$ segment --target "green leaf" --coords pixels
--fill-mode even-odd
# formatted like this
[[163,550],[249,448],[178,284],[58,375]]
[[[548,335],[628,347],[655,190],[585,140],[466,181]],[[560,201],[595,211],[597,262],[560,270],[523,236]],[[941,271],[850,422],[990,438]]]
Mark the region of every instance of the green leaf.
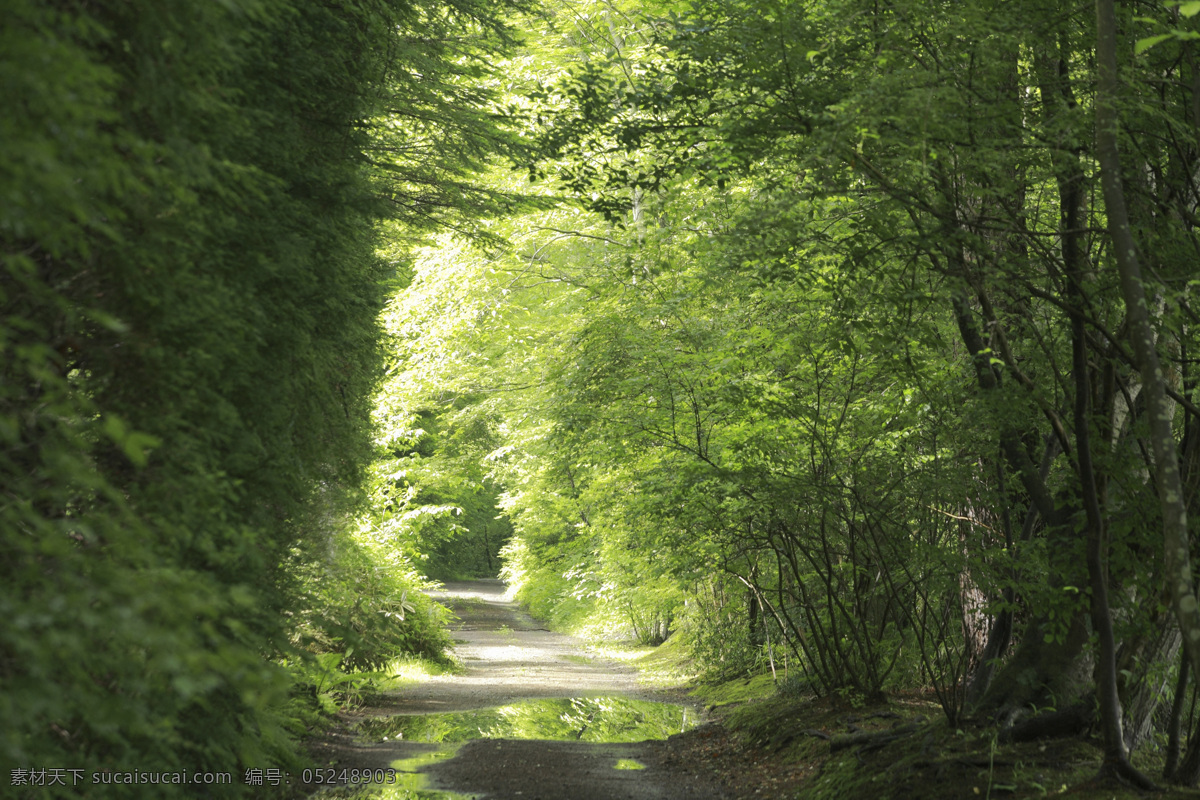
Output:
[[1200,13],[1200,0],[1193,0],[1189,2],[1182,3],[1179,7],[1179,13],[1185,17],[1192,17],[1199,13]]
[[[1134,48],[1135,54],[1139,55],[1158,44],[1173,37],[1175,33],[1167,33],[1144,38],[1137,41]],[[1196,4],[1200,7],[1200,2]]]
[[123,453],[129,461],[139,468],[146,466],[150,451],[161,445],[161,440],[157,437],[147,433],[129,429],[124,420],[115,414],[109,414],[104,417],[103,430],[106,436],[121,449]]
[[83,312],[85,316],[108,330],[119,334],[123,334],[129,331],[129,326],[114,315],[99,309],[89,309]]

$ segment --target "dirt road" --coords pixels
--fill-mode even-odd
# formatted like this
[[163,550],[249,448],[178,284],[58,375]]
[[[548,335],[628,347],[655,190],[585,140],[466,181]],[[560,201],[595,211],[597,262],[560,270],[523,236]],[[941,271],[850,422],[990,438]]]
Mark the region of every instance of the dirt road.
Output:
[[684,758],[667,735],[696,724],[697,709],[658,703],[664,698],[638,684],[635,673],[627,667],[590,657],[575,639],[551,632],[507,601],[500,581],[451,583],[435,596],[459,616],[454,626],[455,652],[466,668],[460,674],[439,676],[416,687],[390,694],[366,712],[355,732],[343,731],[322,744],[319,754],[323,761],[336,761],[339,769],[397,769],[399,785],[365,790],[355,798],[510,798],[550,800],[705,800],[726,796],[708,771]]

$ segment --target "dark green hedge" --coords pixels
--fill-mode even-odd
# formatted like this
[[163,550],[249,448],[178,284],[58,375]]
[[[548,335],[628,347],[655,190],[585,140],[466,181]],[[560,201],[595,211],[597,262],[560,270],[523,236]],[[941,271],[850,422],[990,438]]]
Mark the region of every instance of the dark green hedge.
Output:
[[[0,27],[0,589],[0,780],[7,786],[22,769],[234,770],[234,786],[206,792],[238,794],[244,768],[279,765],[290,751],[270,709],[289,684],[272,660],[287,647],[289,602],[300,593],[301,567],[319,559],[355,497],[360,467],[369,456],[368,405],[379,365],[377,320],[388,275],[374,254],[377,223],[389,199],[368,156],[380,137],[370,121],[385,101],[400,29],[422,21],[412,6],[386,0],[311,2],[296,0],[137,0],[110,3],[9,0]],[[98,786],[12,789],[32,795],[104,794]],[[114,788],[121,796],[164,796],[164,786]]]

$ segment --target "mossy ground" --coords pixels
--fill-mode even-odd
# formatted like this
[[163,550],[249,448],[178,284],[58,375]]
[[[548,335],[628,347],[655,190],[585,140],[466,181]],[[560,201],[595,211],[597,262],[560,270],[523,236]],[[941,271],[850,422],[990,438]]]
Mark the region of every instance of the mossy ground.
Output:
[[[773,692],[770,674],[698,688],[694,694],[702,697],[729,737],[728,743],[698,742],[697,757],[706,757],[738,797],[775,797],[802,800],[930,800],[938,798],[1028,798],[1054,796],[1130,800],[1147,796],[1129,787],[1098,779],[1102,756],[1094,735],[1015,744],[1000,743],[995,727],[977,723],[950,728],[936,703],[919,695],[897,696],[878,704],[849,703],[812,697],[788,698]],[[1135,765],[1155,779],[1161,772],[1161,758],[1148,746],[1135,756]],[[844,744],[848,735],[900,733],[891,741],[869,741],[833,751],[831,743]],[[1169,800],[1200,798],[1200,791],[1173,787],[1155,796]]]
[[672,637],[659,646],[641,645],[628,641],[606,639],[587,635],[589,631],[583,631],[581,636],[587,644],[588,650],[600,658],[621,662],[638,669],[640,683],[661,690],[678,690],[694,687],[697,678],[687,646],[679,637]]
[[745,704],[754,701],[764,701],[773,697],[776,692],[775,682],[770,672],[754,676],[730,680],[716,684],[702,684],[693,691],[693,695],[703,700],[708,707],[714,710],[724,706]]
[[[940,798],[1035,798],[1051,796],[1129,800],[1148,796],[1124,785],[1098,779],[1102,758],[1096,734],[1015,744],[1000,742],[995,726],[966,722],[951,729],[934,698],[918,693],[893,695],[883,702],[867,703],[858,698],[830,699],[782,693],[777,687],[781,677],[767,672],[716,683],[696,683],[685,647],[673,639],[658,648],[592,644],[600,656],[620,660],[638,668],[647,683],[689,688],[691,699],[701,701],[715,723],[682,735],[686,756],[705,763],[720,776],[734,797],[811,800],[936,800]],[[1162,773],[1162,756],[1152,744],[1135,753],[1134,764],[1154,780]],[[891,741],[869,742],[833,751],[830,744],[839,736],[903,731]],[[1200,790],[1164,787],[1163,800],[1200,800]]]

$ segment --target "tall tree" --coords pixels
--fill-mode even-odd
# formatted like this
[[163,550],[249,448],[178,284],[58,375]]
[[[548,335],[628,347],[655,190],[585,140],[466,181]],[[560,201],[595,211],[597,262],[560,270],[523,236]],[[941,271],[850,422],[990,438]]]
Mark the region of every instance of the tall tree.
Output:
[[[760,196],[758,219],[734,224],[754,255],[733,263],[775,283],[796,274],[777,265],[804,262],[804,247],[829,236],[830,227],[805,222],[792,208],[818,208],[832,196],[849,207],[853,237],[837,248],[841,281],[878,290],[861,316],[881,333],[865,345],[873,357],[902,348],[910,334],[897,324],[917,291],[957,329],[957,352],[965,353],[995,445],[977,451],[986,492],[960,510],[965,518],[996,523],[970,529],[963,545],[978,566],[1026,579],[990,584],[995,612],[987,657],[1006,662],[993,682],[986,664],[974,684],[980,706],[1015,712],[1029,702],[1062,704],[1089,693],[1088,624],[1100,634],[1101,663],[1144,664],[1170,655],[1171,639],[1141,632],[1168,624],[1160,614],[1139,612],[1128,600],[1156,596],[1163,573],[1137,567],[1130,553],[1157,553],[1157,542],[1129,520],[1158,513],[1144,503],[1145,474],[1161,461],[1138,446],[1149,405],[1120,332],[1127,329],[1114,272],[1095,269],[1109,243],[1100,233],[1106,212],[1085,189],[1092,182],[1088,74],[1094,40],[1089,26],[1063,9],[1022,3],[952,9],[915,2],[861,9],[853,4],[768,4],[736,2],[710,4],[657,26],[656,49],[632,87],[617,67],[590,63],[567,82],[561,96],[579,99],[547,135],[548,146],[572,148],[563,181],[613,219],[629,213],[628,186],[660,187],[698,178],[721,192],[743,179]],[[1154,101],[1154,117],[1170,134],[1139,150],[1140,165],[1125,174],[1155,176],[1139,196],[1138,223],[1159,242],[1195,241],[1188,220],[1194,196],[1186,166],[1193,155],[1187,90]],[[1114,706],[1118,693],[1131,694],[1140,677],[1122,683],[1114,666],[1100,684],[1114,755],[1122,728]],[[1024,604],[1049,610],[1026,618],[1020,649],[1005,661],[1013,611]],[[1185,348],[1189,330],[1160,313],[1158,341]],[[1154,97],[1156,80],[1133,66],[1139,97]],[[1168,405],[1158,442],[1176,448]],[[1147,119],[1130,114],[1127,123],[1142,131]],[[1167,283],[1168,304],[1186,303]],[[1145,705],[1130,730],[1144,731]],[[909,269],[923,275],[918,283],[900,279]],[[791,532],[801,555],[813,551]]]

